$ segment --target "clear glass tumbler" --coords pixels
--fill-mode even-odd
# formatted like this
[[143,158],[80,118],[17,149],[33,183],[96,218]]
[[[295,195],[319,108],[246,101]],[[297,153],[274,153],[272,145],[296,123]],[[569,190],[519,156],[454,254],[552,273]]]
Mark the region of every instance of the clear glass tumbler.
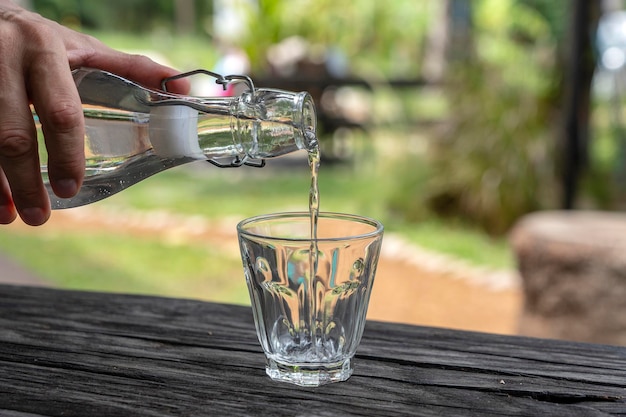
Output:
[[375,220],[354,215],[333,213],[320,213],[317,225],[317,239],[311,240],[311,218],[309,213],[277,213],[250,218],[239,223],[237,227],[245,275],[249,290],[258,337],[266,356],[266,372],[272,379],[304,386],[316,386],[348,379],[354,370],[352,360],[361,339],[383,235],[383,225]]

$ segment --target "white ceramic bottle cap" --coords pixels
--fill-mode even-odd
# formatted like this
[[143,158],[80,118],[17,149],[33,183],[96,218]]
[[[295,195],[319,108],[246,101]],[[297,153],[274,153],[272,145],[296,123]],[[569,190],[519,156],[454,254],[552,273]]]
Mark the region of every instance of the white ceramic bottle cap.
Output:
[[151,108],[149,124],[149,132],[150,138],[155,154],[164,158],[191,157],[199,159],[206,159],[199,146],[197,128],[198,130],[198,111],[190,107],[183,105],[164,105]]

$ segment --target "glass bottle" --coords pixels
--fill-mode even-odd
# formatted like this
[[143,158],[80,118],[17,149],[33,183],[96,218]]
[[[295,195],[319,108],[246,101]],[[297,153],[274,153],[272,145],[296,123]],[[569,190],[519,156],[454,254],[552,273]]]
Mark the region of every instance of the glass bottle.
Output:
[[[244,80],[250,89],[235,97],[194,97],[147,89],[131,81],[105,71],[81,68],[72,72],[83,106],[85,121],[85,147],[86,165],[84,182],[77,195],[66,199],[57,197],[49,186],[47,171],[47,155],[42,145],[42,174],[53,209],[76,207],[104,199],[146,178],[169,168],[197,160],[206,160],[220,167],[235,167],[243,165],[263,166],[265,158],[275,157],[299,150],[313,150],[317,145],[315,134],[316,113],[312,98],[307,92],[296,93],[272,89],[255,89],[249,78],[240,76],[222,77],[207,71],[195,71],[182,76],[203,72],[218,78],[217,82],[225,85],[230,82]],[[43,135],[35,113],[39,139],[43,144]],[[167,79],[163,83],[164,91]]]

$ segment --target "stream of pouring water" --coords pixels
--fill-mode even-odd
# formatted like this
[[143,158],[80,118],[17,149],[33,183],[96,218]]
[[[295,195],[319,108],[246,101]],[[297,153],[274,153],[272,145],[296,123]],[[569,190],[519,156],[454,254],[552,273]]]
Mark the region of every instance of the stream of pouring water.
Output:
[[321,325],[318,312],[318,307],[316,301],[317,297],[313,295],[316,289],[316,278],[318,266],[318,252],[317,231],[319,212],[319,196],[318,177],[320,162],[320,152],[319,145],[315,139],[315,146],[308,150],[308,160],[311,172],[311,182],[309,194],[310,234],[311,243],[310,241],[309,259],[310,265],[309,278],[310,276],[308,289],[309,293],[308,317],[309,323],[316,323],[315,327],[310,329],[311,333],[311,341],[317,346],[319,346],[319,341],[322,336]]
[[[318,178],[320,159],[319,149],[317,147],[313,150],[309,151],[308,158],[311,171],[311,182],[309,196],[309,211],[311,219],[311,244],[313,250],[313,246],[317,246],[317,227],[319,212],[319,195]],[[314,267],[317,265],[312,265],[312,269]],[[313,253],[316,254],[317,250]]]

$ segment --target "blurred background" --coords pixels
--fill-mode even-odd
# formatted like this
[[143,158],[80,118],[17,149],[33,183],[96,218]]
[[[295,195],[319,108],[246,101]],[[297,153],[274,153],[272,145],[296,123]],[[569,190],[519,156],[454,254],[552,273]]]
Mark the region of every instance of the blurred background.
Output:
[[[381,219],[387,231],[371,307],[371,318],[514,334],[523,298],[508,233],[523,215],[540,210],[577,208],[622,211],[626,202],[625,141],[621,90],[626,54],[626,25],[620,23],[622,0],[395,0],[384,2],[358,0],[22,0],[20,4],[66,26],[94,36],[115,49],[142,54],[184,71],[202,68],[225,74],[247,74],[260,86],[309,91],[318,103],[322,158],[320,173],[321,210],[356,213]],[[17,222],[0,230],[0,280],[68,288],[153,294],[249,304],[235,233],[236,221],[260,213],[307,209],[310,174],[304,154],[268,161],[266,168],[219,169],[202,162],[165,171],[106,200],[87,207],[55,212],[48,224],[35,229]],[[213,79],[193,79],[193,95],[216,95]],[[598,32],[599,23],[608,16],[618,19],[605,32]]]

